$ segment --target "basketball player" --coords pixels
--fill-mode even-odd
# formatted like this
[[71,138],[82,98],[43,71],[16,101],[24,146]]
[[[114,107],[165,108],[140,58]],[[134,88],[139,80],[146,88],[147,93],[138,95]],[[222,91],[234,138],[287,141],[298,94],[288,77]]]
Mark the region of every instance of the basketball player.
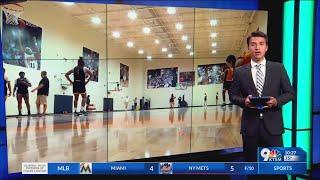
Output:
[[[5,102],[8,96],[11,96],[11,92],[12,93],[10,80],[8,78],[5,74],[5,70],[3,67],[4,77],[4,82],[5,96]],[[8,91],[9,89],[9,93],[8,95]]]
[[[73,85],[74,103],[74,107],[75,115],[79,115],[82,114],[87,115],[87,112],[85,111],[86,99],[87,99],[86,94],[86,84],[92,79],[93,75],[91,71],[87,68],[86,68],[83,60],[81,56],[78,60],[78,65],[72,69],[68,71],[65,75],[65,76],[69,82]],[[81,109],[79,114],[77,111],[77,110],[79,94],[80,94],[82,98],[81,105]],[[69,76],[71,75],[72,73],[74,76],[74,81],[71,80]],[[89,75],[89,78],[86,80],[87,75]]]
[[174,108],[175,102],[174,102],[176,97],[175,97],[172,93],[169,101],[170,103],[170,108]]
[[207,108],[207,93],[205,93],[204,96],[204,107]]
[[127,110],[129,101],[129,96],[125,96],[124,99],[125,110]]
[[33,52],[31,48],[30,47],[26,47],[24,53],[24,57],[25,65],[27,68],[38,69],[38,64],[36,60]]
[[28,112],[28,116],[30,116],[31,115],[30,110],[29,95],[28,91],[28,87],[31,87],[31,85],[30,81],[26,78],[25,77],[25,73],[23,72],[19,72],[19,77],[16,81],[14,87],[13,93],[13,97],[15,97],[15,93],[17,89],[17,96],[18,106],[19,116],[23,115],[22,114],[21,112],[22,108],[22,98],[23,98],[27,107]]
[[217,91],[216,96],[216,106],[218,103],[219,95]]
[[223,105],[225,105],[225,93],[227,92],[229,93],[230,88],[233,81],[233,74],[235,66],[236,61],[236,57],[233,55],[229,55],[226,60],[227,68],[224,73],[224,80],[222,93],[223,101]]
[[134,102],[134,110],[137,110],[137,105],[138,101],[137,97],[135,97]]
[[21,37],[23,37],[22,31],[20,30],[18,30],[19,36],[18,40],[20,49],[20,53],[23,54],[24,67],[30,68],[38,70],[41,68],[39,66],[35,54],[36,56],[36,52],[34,52],[34,51],[38,51],[36,39],[35,37],[32,37],[33,44],[34,48],[33,48],[34,50],[30,47],[26,46],[26,44],[23,44],[22,41]]
[[90,105],[91,100],[90,99],[90,95],[87,95],[86,106],[87,111],[88,110]]

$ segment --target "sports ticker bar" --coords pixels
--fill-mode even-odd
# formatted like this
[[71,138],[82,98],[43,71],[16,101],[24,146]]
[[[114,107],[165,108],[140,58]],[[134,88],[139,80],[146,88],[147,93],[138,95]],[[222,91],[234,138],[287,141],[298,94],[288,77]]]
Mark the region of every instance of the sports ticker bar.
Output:
[[245,163],[235,162],[231,163],[215,162],[172,162],[150,163],[133,162],[109,163],[94,163],[87,162],[83,163],[23,163],[22,174],[39,174],[62,175],[94,174],[113,175],[129,175],[138,174],[142,175],[165,174],[237,174],[241,175],[256,174],[306,174],[306,162],[263,162]]
[[258,148],[257,154],[258,162],[156,162],[152,163],[136,162],[118,162],[98,163],[90,162],[68,163],[51,163],[41,162],[34,163],[32,162],[22,163],[22,174],[44,174],[61,175],[70,174],[74,175],[83,174],[124,175],[138,174],[140,175],[165,174],[236,174],[240,175],[257,174],[289,174],[294,175],[306,173],[307,165],[306,152],[300,148],[270,147],[265,148]]

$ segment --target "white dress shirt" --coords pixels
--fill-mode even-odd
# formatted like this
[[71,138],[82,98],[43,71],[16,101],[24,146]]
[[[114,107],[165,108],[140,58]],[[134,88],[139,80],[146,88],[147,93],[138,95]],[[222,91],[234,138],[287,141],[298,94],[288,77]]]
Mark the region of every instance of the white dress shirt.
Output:
[[263,82],[265,82],[266,66],[266,60],[265,58],[259,63],[257,63],[251,59],[251,71],[253,80],[256,88],[257,88],[256,83],[256,79],[257,69],[256,65],[259,64],[261,64],[261,68],[260,66],[263,76],[262,75]]

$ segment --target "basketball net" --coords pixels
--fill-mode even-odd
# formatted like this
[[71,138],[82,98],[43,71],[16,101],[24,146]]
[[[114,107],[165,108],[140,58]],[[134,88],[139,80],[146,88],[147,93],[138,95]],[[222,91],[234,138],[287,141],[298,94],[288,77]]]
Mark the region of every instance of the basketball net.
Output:
[[1,6],[3,7],[1,8],[3,11],[6,17],[6,24],[17,25],[19,24],[18,19],[23,12],[23,7],[17,4],[10,4],[10,7],[9,5],[5,6]]

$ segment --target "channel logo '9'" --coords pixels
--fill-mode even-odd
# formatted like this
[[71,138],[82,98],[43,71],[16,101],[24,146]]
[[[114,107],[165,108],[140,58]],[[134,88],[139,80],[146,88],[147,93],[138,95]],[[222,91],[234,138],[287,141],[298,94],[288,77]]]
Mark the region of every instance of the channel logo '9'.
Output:
[[263,161],[271,161],[273,162],[278,161],[282,161],[282,157],[281,152],[275,149],[271,149],[271,150],[268,148],[263,148],[260,152],[260,154],[263,159]]

